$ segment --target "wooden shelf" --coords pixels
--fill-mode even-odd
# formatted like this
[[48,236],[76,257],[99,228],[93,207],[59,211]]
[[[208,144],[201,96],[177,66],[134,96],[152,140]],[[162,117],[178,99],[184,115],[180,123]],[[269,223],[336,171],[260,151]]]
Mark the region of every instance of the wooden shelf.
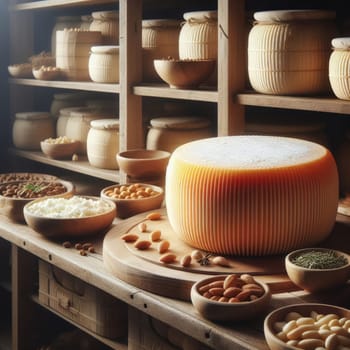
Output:
[[85,6],[100,5],[118,3],[118,0],[40,0],[38,1],[34,1],[23,3],[13,5],[9,7],[10,11],[29,10],[37,10],[41,9],[54,8],[80,6]]
[[212,88],[194,90],[178,89],[171,88],[164,84],[154,84],[150,85],[139,85],[133,87],[133,92],[135,95],[153,97],[169,98],[190,100],[210,102],[218,102],[218,92]]
[[90,82],[60,81],[48,81],[32,79],[26,79],[10,78],[9,81],[11,84],[29,86],[40,87],[59,88],[64,89],[79,90],[101,92],[119,94],[120,90],[119,84],[107,84]]
[[46,157],[42,152],[38,151],[35,152],[31,151],[26,151],[15,149],[10,149],[9,151],[11,154],[41,163],[57,167],[75,172],[80,173],[102,179],[114,182],[119,182],[119,172],[116,170],[101,169],[91,166],[88,161],[86,157],[80,156],[78,161],[66,160],[57,160]]
[[278,108],[289,109],[312,111],[342,114],[350,114],[350,101],[341,100],[334,97],[327,96],[317,97],[309,97],[281,96],[260,94],[251,92],[237,94],[234,98],[234,101],[239,104],[250,106],[254,106]]
[[38,296],[34,295],[33,297],[32,295],[32,300],[37,304],[53,313],[76,327],[82,330],[86,333],[89,334],[101,342],[116,350],[127,350],[128,348],[127,344],[127,340],[124,340],[123,338],[118,341],[117,340],[113,340],[100,336],[97,334],[85,328],[74,322],[68,318],[64,315],[49,307],[45,305],[40,302]]

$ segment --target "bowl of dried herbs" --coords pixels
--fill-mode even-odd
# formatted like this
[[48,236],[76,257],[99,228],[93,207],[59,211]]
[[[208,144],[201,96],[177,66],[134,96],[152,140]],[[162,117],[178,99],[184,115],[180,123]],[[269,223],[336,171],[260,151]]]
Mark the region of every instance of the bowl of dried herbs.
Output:
[[344,285],[350,279],[350,256],[343,252],[337,250],[317,247],[318,248],[306,248],[293,251],[285,257],[285,266],[288,276],[292,282],[301,288],[310,292],[315,292],[335,288]]

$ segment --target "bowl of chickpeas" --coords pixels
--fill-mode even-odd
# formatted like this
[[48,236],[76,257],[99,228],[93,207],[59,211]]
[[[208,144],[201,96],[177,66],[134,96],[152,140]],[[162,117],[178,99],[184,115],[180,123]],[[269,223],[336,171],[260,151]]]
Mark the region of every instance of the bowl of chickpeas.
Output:
[[160,208],[162,206],[164,198],[164,190],[162,187],[154,185],[141,183],[129,183],[125,184],[118,184],[106,187],[100,193],[101,198],[109,199],[115,202],[117,210],[117,217],[124,219],[140,213]]
[[299,304],[293,304],[276,309],[267,315],[264,321],[264,333],[267,344],[271,350],[322,349],[345,349],[349,347],[350,341],[350,310],[337,306],[327,304],[315,303],[303,303]]
[[50,180],[19,181],[15,181],[3,183],[0,186],[0,214],[7,216],[13,221],[22,223],[25,222],[23,211],[24,206],[28,203],[36,199],[46,197],[61,197],[70,196],[75,192],[75,187],[73,183],[69,181],[65,181],[60,179],[49,181]]
[[56,138],[49,138],[44,140],[40,142],[41,149],[44,154],[50,158],[55,159],[67,159],[71,158],[79,150],[81,142],[78,140],[74,140],[69,138],[65,136],[61,136]]
[[262,315],[267,309],[270,303],[271,297],[270,287],[267,284],[257,281],[255,277],[249,274],[234,274],[225,275],[218,275],[204,278],[196,282],[191,289],[191,300],[193,305],[200,314],[207,319],[214,321],[245,321]]

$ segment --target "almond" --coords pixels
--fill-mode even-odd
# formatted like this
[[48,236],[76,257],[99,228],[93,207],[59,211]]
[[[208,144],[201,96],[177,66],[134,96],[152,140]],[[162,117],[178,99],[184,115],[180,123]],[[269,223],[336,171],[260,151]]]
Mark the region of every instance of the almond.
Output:
[[159,220],[161,218],[161,214],[158,212],[151,212],[153,213],[149,213],[146,217],[146,219],[151,220]]
[[171,263],[175,261],[177,257],[176,254],[170,253],[166,253],[161,256],[159,260],[163,263]]
[[154,230],[156,231],[152,231],[150,234],[150,239],[152,242],[159,241],[161,237],[161,231],[159,230]]
[[150,247],[152,243],[148,240],[137,240],[134,244],[135,248],[139,249],[140,250],[146,250]]
[[139,236],[136,234],[128,233],[123,235],[122,234],[121,239],[122,239],[126,242],[134,242],[138,240]]
[[167,240],[163,240],[165,241],[160,242],[158,246],[158,252],[161,254],[165,253],[169,248],[170,246],[170,242]]

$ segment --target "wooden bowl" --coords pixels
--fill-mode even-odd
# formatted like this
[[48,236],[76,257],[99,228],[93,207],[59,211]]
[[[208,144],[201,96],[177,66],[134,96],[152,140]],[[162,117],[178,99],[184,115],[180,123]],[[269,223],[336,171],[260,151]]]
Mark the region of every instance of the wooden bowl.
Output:
[[[117,211],[117,217],[122,218],[127,218],[140,213],[160,208],[163,202],[164,198],[164,192],[163,188],[154,185],[146,184],[121,184],[119,185],[114,185],[107,187],[102,190],[100,194],[101,198],[108,199],[112,200],[116,205]],[[151,196],[137,198],[136,196],[132,199],[128,197],[122,199],[119,193],[126,190],[131,193],[135,193],[141,189],[150,189],[154,194],[149,195]]]
[[57,159],[66,159],[71,158],[74,153],[78,152],[81,142],[77,140],[72,140],[71,142],[65,143],[52,143],[45,141],[41,141],[40,144],[42,152],[50,158]]
[[266,317],[264,321],[264,333],[266,341],[268,345],[271,350],[296,350],[301,348],[286,344],[286,342],[277,337],[276,335],[280,330],[279,326],[283,325],[277,323],[281,322],[285,322],[286,317],[289,313],[294,312],[298,313],[302,316],[306,317],[310,317],[311,312],[315,312],[318,314],[328,315],[329,314],[335,314],[339,316],[339,318],[346,317],[348,320],[350,317],[350,310],[336,306],[324,304],[314,303],[307,303],[303,304],[294,304],[282,307],[275,310],[270,313]]
[[8,71],[10,75],[16,78],[31,78],[33,77],[32,70],[32,64],[30,63],[24,63],[22,64],[17,64],[8,66]]
[[155,70],[162,80],[169,84],[170,88],[176,88],[185,89],[196,88],[202,83],[206,81],[210,76],[214,70],[216,61],[212,59],[185,60],[165,59],[157,59],[153,61]]
[[[48,181],[47,180],[35,181],[17,181],[2,183],[0,187],[0,213],[8,217],[13,221],[18,222],[24,222],[25,220],[23,213],[23,209],[26,204],[43,196],[60,197],[70,196],[74,193],[75,189],[74,185],[71,182],[58,179],[54,180]],[[36,186],[40,184],[56,183],[57,182],[64,186],[66,189],[65,193],[50,195],[50,194],[39,191],[33,194],[31,198],[19,197],[10,197],[5,194],[5,187],[10,186],[21,186],[21,188],[27,187],[29,190],[32,185]]]
[[158,178],[164,175],[166,170],[167,165],[170,157],[170,153],[166,151],[158,150],[133,149],[127,151],[119,152],[116,157],[120,170],[124,171],[127,175],[134,179],[146,180],[149,179]]
[[[302,249],[296,250],[288,254],[285,258],[285,266],[287,274],[291,281],[301,288],[311,292],[317,292],[319,291],[338,287],[345,284],[350,277],[350,257],[346,254],[336,250],[324,248],[306,248]],[[347,260],[347,264],[338,268],[324,269],[305,268],[297,265],[291,261],[300,254],[310,251],[318,251],[322,252],[333,251],[335,254],[344,256]]]
[[[25,205],[23,210],[25,221],[32,229],[41,234],[48,237],[77,237],[94,235],[105,232],[111,225],[116,215],[116,207],[114,202],[112,201],[92,196],[79,196],[75,195],[68,198],[41,198]],[[99,212],[93,209],[99,207]],[[45,208],[51,207],[50,211]],[[42,209],[37,209],[38,205]]]
[[55,67],[41,67],[39,68],[33,68],[32,73],[35,79],[40,80],[55,80],[60,78],[61,76],[61,71],[59,68]]
[[258,298],[252,301],[230,302],[224,302],[212,300],[202,295],[198,290],[203,286],[216,281],[225,279],[228,275],[218,275],[200,280],[193,285],[191,289],[191,300],[193,305],[202,316],[213,321],[241,321],[251,319],[258,316],[265,311],[266,311],[270,303],[271,297],[271,293],[268,285],[260,282],[255,282],[263,288],[264,294]]

